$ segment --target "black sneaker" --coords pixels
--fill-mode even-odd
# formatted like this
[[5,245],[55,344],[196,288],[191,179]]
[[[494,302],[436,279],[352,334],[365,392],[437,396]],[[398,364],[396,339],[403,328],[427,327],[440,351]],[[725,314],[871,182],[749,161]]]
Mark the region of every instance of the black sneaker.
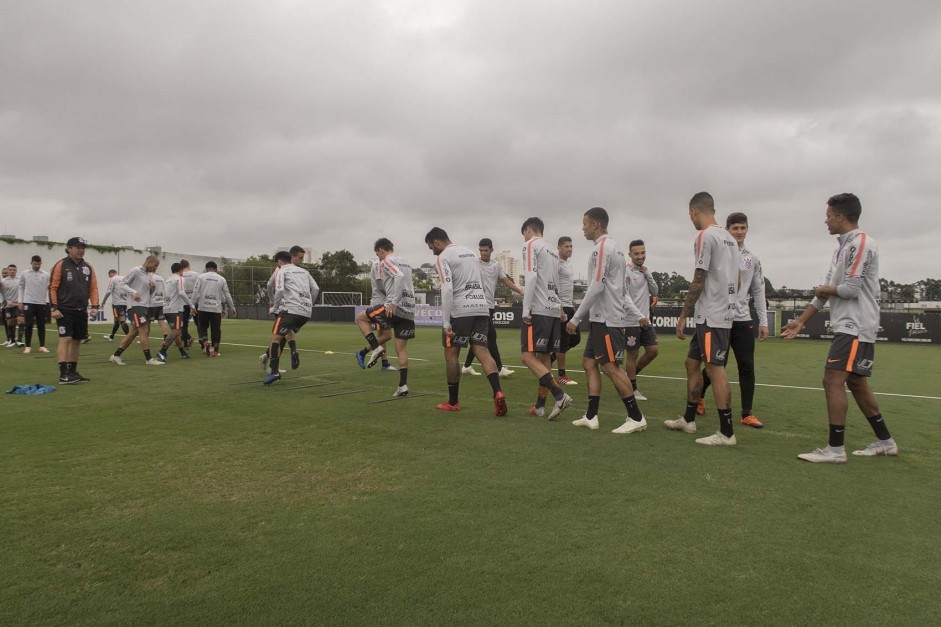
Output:
[[183,360],[190,359],[190,355],[186,352],[181,352],[180,360],[181,359]]
[[299,352],[291,352],[291,367],[293,371],[299,368],[300,363]]
[[76,375],[69,373],[70,374],[63,375],[59,377],[59,384],[65,385],[78,383],[82,381]]
[[161,361],[165,363],[168,361],[168,356],[165,350],[161,349],[156,353],[156,357]]
[[77,381],[80,382],[85,382],[90,381],[90,379],[86,377],[85,377],[76,371],[76,372],[72,373],[74,377],[76,377]]

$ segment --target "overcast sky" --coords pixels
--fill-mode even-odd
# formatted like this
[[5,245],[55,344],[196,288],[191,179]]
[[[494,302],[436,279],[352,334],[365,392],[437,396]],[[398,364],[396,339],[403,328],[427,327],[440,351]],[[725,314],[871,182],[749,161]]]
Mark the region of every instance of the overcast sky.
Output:
[[941,276],[936,254],[941,189],[941,2],[769,1],[347,0],[5,1],[0,4],[0,231],[26,238],[42,233],[60,241],[78,233],[90,241],[232,257],[272,252],[275,246],[296,242],[320,252],[345,248],[365,262],[377,237],[386,235],[415,266],[432,259],[422,240],[430,226],[443,226],[457,243],[475,247],[479,237],[492,236],[497,249],[519,250],[521,221],[536,214],[547,223],[546,237],[574,236],[577,268],[583,273],[590,244],[580,237],[581,214],[594,205],[609,209],[611,235],[624,246],[633,238],[646,239],[651,269],[691,275],[693,229],[686,214],[689,197],[704,189],[714,194],[720,214],[744,210],[751,218],[749,242],[775,286],[808,287],[821,281],[835,243],[822,224],[828,196],[851,190],[863,199],[862,225],[880,245],[883,277],[902,282]]

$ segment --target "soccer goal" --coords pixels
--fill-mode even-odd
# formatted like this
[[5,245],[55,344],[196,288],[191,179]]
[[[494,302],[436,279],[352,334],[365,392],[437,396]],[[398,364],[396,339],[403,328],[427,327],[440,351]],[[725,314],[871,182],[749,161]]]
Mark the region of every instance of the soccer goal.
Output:
[[321,292],[321,305],[336,306],[358,306],[363,304],[363,292]]

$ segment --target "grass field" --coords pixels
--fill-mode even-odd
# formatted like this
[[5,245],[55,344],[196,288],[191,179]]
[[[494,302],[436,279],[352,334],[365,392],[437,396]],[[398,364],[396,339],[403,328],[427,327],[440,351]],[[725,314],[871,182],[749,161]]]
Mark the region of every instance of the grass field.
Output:
[[[899,458],[853,458],[844,466],[805,464],[794,456],[827,443],[821,376],[827,345],[821,342],[769,340],[757,350],[758,388],[754,411],[768,426],[762,431],[737,428],[737,448],[697,447],[693,436],[666,431],[661,422],[683,410],[685,343],[662,337],[661,357],[640,378],[649,430],[624,437],[609,432],[623,422],[624,407],[606,382],[599,432],[571,427],[587,405],[583,374],[576,372],[575,405],[558,424],[528,416],[536,381],[521,369],[504,383],[511,414],[495,419],[485,378],[463,378],[460,414],[436,413],[433,405],[446,399],[439,335],[424,328],[410,345],[410,399],[390,400],[398,375],[357,368],[351,352],[363,344],[354,325],[309,324],[301,334],[302,365],[271,388],[263,388],[257,358],[265,345],[268,322],[226,321],[221,359],[172,360],[166,367],[146,367],[137,349],[127,351],[123,369],[106,362],[113,347],[100,336],[82,349],[81,372],[93,380],[40,397],[3,396],[0,414],[0,625],[257,624],[639,624],[845,625],[941,623],[941,391],[941,353],[937,347],[879,345],[873,382],[889,425],[902,450]],[[0,387],[56,380],[54,356],[0,349]],[[846,448],[860,448],[873,439],[869,425],[851,405]],[[519,366],[516,333],[503,330],[499,338],[508,366]],[[717,419],[711,399],[699,435],[715,431]]]

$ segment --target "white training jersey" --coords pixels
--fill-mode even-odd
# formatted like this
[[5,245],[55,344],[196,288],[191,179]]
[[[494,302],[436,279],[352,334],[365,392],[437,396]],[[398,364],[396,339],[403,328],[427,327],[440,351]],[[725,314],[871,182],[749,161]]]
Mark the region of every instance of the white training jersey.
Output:
[[226,307],[231,315],[235,314],[234,302],[229,291],[226,279],[216,272],[208,271],[197,277],[192,298],[193,306],[200,312],[222,313]]
[[188,297],[192,300],[196,281],[200,275],[196,272],[191,270],[181,271],[180,275],[184,281],[184,288]]
[[880,320],[879,254],[876,242],[859,228],[837,237],[839,245],[832,258],[825,283],[836,287],[838,294],[824,301],[816,297],[811,304],[820,311],[828,302],[831,309],[831,328],[834,332],[857,336],[860,342],[872,343],[876,341]]
[[307,270],[293,264],[285,264],[279,268],[275,275],[275,289],[271,308],[274,313],[281,314],[285,313],[310,318],[312,314],[313,304],[319,292],[319,286]]
[[483,288],[479,260],[476,254],[469,249],[451,243],[437,256],[436,265],[441,287],[443,325],[448,327],[451,318],[457,318],[475,316],[489,316],[489,310]]
[[739,268],[740,282],[735,308],[734,320],[738,322],[752,321],[748,303],[750,293],[754,301],[755,308],[760,326],[768,326],[767,304],[766,303],[764,279],[760,261],[756,255],[743,246],[740,249],[740,264]]
[[[658,286],[650,270],[645,271],[629,260],[626,265],[626,284],[628,296],[643,318],[649,318],[651,297],[658,295]],[[639,318],[631,322],[628,326],[638,326]]]
[[370,265],[370,279],[372,291],[370,302],[370,307],[386,304],[386,295],[383,283],[380,277],[380,263],[378,259]]
[[118,289],[124,280],[124,276],[117,274],[109,278],[108,284],[105,292],[105,296],[101,303],[103,307],[110,296],[113,306],[126,306],[127,304],[126,297],[122,289]]
[[166,302],[165,293],[165,279],[160,275],[156,273],[150,273],[154,285],[154,289],[152,299],[152,307],[165,307]]
[[629,281],[627,275],[627,268],[630,264],[623,252],[619,250],[618,255],[621,264],[624,268],[620,290],[621,299],[623,303],[623,317],[616,320],[614,326],[621,327],[636,327],[640,325],[640,320],[647,317],[636,306],[630,296],[629,289]]
[[[124,277],[120,284],[116,285],[115,292],[120,292],[123,296],[128,307],[151,307],[153,303],[153,294],[155,286],[152,280],[152,275],[145,270],[141,265],[130,270]],[[140,294],[140,300],[134,300],[135,293]]]
[[740,253],[737,243],[728,231],[716,224],[712,224],[699,232],[694,241],[695,270],[701,269],[707,272],[704,288],[695,305],[694,320],[696,324],[705,324],[712,328],[731,328],[734,315],[739,283],[739,265]]
[[562,307],[574,307],[574,276],[573,265],[570,259],[564,260],[560,258],[558,267],[559,271],[559,275],[558,294]]
[[177,314],[184,311],[184,306],[188,306],[192,307],[192,303],[185,290],[185,283],[183,277],[178,274],[171,274],[165,283],[165,299],[164,312],[167,314]]
[[394,304],[396,308],[395,316],[414,321],[415,311],[415,299],[411,265],[402,257],[392,253],[379,262],[377,274],[385,296],[384,304]]
[[558,256],[543,238],[536,236],[525,242],[522,250],[523,260],[523,271],[522,276],[524,293],[522,315],[526,317],[537,315],[559,318],[561,311],[561,303],[558,293],[559,274],[558,269]]
[[19,280],[18,297],[18,302],[26,304],[45,305],[49,300],[49,290],[50,274],[43,269],[35,270],[31,268],[21,275]]
[[589,282],[584,299],[572,319],[575,325],[587,317],[592,322],[604,323],[612,327],[622,327],[626,317],[624,291],[624,279],[625,263],[623,255],[619,254],[617,243],[607,233],[595,240],[588,266]]
[[9,306],[9,304],[18,302],[19,294],[19,279],[16,277],[4,277],[0,282],[0,289],[2,292],[4,302]]
[[487,303],[489,309],[496,309],[495,295],[497,284],[507,276],[499,262],[492,259],[487,262],[479,260],[480,267],[484,290]]

